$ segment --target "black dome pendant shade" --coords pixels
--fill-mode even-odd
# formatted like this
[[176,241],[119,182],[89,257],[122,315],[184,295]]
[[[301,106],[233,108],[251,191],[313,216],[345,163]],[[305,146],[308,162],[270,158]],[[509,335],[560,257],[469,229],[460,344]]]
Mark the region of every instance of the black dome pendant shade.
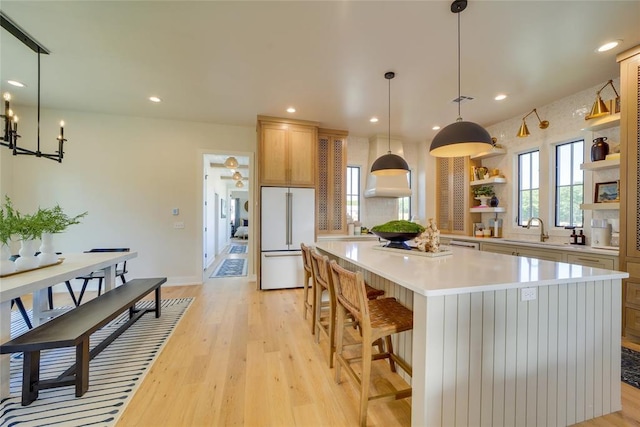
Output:
[[409,167],[406,161],[400,156],[391,153],[390,138],[390,82],[395,76],[395,72],[387,72],[384,76],[389,82],[389,120],[388,127],[389,125],[388,142],[388,153],[377,158],[371,166],[371,174],[378,176],[393,176],[402,175],[408,173]]
[[458,14],[458,117],[457,121],[443,128],[433,139],[430,146],[430,155],[437,157],[460,157],[474,155],[489,149],[493,144],[490,134],[481,126],[475,123],[462,120],[460,110],[461,99],[460,94],[460,14],[467,7],[467,0],[454,0],[451,6],[451,12]]

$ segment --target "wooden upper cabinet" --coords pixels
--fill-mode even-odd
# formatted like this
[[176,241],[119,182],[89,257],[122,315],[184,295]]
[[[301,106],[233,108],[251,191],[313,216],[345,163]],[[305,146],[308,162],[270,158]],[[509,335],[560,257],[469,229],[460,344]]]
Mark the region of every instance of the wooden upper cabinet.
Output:
[[260,185],[266,185],[300,187],[315,187],[317,152],[317,123],[258,116],[259,140],[259,149]]
[[473,214],[469,211],[472,204],[472,193],[470,187],[470,169],[477,164],[468,157],[458,157],[454,158],[436,158],[437,189],[436,204],[436,220],[438,228],[444,233],[472,236],[474,222],[479,222],[481,214]]
[[320,129],[318,137],[318,149],[316,205],[317,234],[321,235],[332,234],[343,234],[347,233],[346,208],[346,180],[347,158],[347,131]]

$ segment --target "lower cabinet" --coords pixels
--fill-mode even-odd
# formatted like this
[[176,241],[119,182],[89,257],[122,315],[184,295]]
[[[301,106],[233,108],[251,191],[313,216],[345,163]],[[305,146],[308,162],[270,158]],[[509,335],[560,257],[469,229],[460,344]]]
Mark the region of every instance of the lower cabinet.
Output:
[[560,251],[549,250],[512,245],[508,245],[485,243],[481,243],[481,250],[491,252],[539,259],[560,262],[564,261],[564,253]]
[[583,255],[567,254],[567,262],[573,264],[577,264],[586,266],[599,268],[613,270],[617,269],[617,257],[612,256],[598,255]]

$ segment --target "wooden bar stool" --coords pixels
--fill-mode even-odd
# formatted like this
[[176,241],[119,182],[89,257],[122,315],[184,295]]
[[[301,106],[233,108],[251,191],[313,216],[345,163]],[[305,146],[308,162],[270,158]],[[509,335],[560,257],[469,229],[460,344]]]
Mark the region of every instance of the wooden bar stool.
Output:
[[314,312],[315,288],[313,288],[313,294],[310,302],[309,299],[309,287],[310,289],[309,281],[313,279],[313,271],[311,263],[311,255],[313,248],[302,243],[301,242],[302,257],[304,270],[303,293],[303,316],[306,320],[308,311],[312,314],[311,329],[311,333],[315,334],[315,324],[316,318]]
[[[329,258],[314,251],[311,254],[311,263],[313,271],[314,287],[314,310],[316,343],[319,343],[320,331],[329,339],[329,367],[333,369],[333,356],[335,352],[335,331],[336,301],[333,283],[329,266]],[[323,305],[323,293],[328,292],[328,299]],[[323,317],[323,310],[325,315]]]
[[[412,329],[413,321],[413,313],[393,298],[387,298],[368,300],[364,281],[361,272],[354,273],[339,266],[333,259],[330,265],[337,303],[336,374],[336,382],[340,383],[341,367],[344,367],[347,372],[360,387],[359,424],[366,427],[368,405],[370,401],[375,402],[382,402],[406,398],[411,396],[411,388],[400,390],[378,395],[369,396],[372,360],[389,359],[391,371],[395,371],[395,364],[401,367],[407,374],[412,375],[412,368],[392,351],[391,335]],[[362,338],[361,357],[347,358],[343,352],[345,323],[349,312],[360,325]],[[386,351],[373,355],[371,346],[382,337],[386,343]],[[360,377],[353,368],[351,364],[362,362],[362,373]]]

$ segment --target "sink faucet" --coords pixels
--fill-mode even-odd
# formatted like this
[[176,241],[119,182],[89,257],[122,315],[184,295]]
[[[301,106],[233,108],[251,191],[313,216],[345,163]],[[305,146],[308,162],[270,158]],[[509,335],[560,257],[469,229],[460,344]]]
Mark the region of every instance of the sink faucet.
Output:
[[544,228],[544,223],[541,218],[535,217],[531,217],[528,221],[526,226],[525,228],[529,230],[531,226],[531,222],[534,220],[538,220],[540,225],[540,242],[545,242],[549,237],[549,235],[545,233]]

